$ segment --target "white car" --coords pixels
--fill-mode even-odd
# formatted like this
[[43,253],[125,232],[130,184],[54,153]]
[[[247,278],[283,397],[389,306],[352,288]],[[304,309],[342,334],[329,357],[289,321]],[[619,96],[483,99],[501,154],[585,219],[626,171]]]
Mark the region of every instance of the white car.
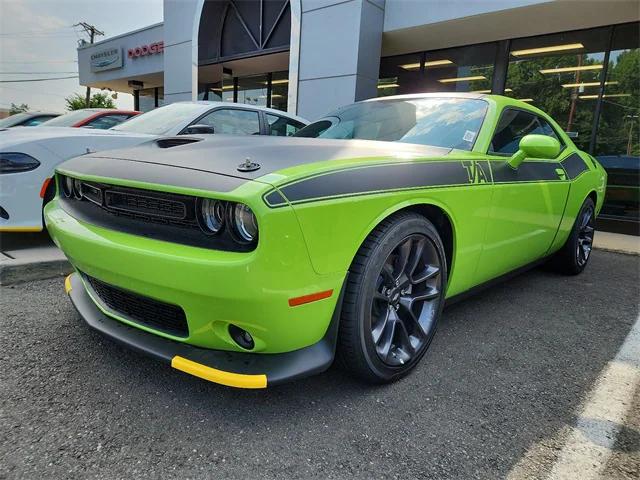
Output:
[[262,107],[220,102],[201,102],[174,103],[135,117],[109,130],[58,127],[0,130],[0,232],[19,231],[34,232],[43,230],[42,207],[55,195],[55,187],[51,180],[56,166],[65,160],[93,152],[127,147],[155,139],[159,136],[168,137],[185,134],[198,135],[217,133],[237,135],[291,135],[308,123],[303,119],[280,111]]

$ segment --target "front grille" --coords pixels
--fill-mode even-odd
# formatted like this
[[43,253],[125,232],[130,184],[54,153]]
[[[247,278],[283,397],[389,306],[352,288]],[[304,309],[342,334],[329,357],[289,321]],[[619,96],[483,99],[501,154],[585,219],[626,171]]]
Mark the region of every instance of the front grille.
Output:
[[105,190],[105,207],[134,214],[155,216],[170,219],[176,219],[180,220],[185,219],[187,210],[185,203],[182,201],[164,199],[147,195],[142,195],[119,191]]
[[146,326],[179,337],[188,337],[188,326],[185,313],[180,307],[143,296],[111,285],[85,274],[84,278],[88,281],[93,291],[106,306],[116,314],[120,314],[128,319]]
[[241,243],[235,240],[230,228],[224,226],[218,234],[212,235],[203,231],[198,220],[199,204],[198,197],[188,195],[108,184],[100,182],[80,181],[79,193],[64,194],[64,175],[57,175],[60,194],[58,198],[64,209],[74,218],[94,225],[135,235],[192,246],[215,249],[224,251],[247,252],[255,250],[257,242]]

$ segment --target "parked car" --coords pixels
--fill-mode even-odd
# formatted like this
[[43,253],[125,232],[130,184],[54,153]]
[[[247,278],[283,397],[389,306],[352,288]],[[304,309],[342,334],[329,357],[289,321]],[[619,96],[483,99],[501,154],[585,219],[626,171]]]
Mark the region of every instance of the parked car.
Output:
[[141,113],[138,111],[133,111],[112,109],[100,108],[87,108],[69,112],[38,125],[44,127],[80,127],[98,129],[109,129]]
[[33,112],[24,112],[15,114],[0,120],[0,129],[15,127],[21,127],[36,126],[42,123],[62,115],[60,113],[35,111]]
[[638,181],[640,178],[640,157],[636,155],[606,155],[597,157],[597,161],[602,165],[607,172],[608,176],[607,197],[603,211],[603,215],[609,215],[617,217],[622,217],[635,222],[640,221],[640,213],[638,210]]
[[[241,135],[290,135],[307,124],[306,120],[277,110],[219,102],[180,102],[159,108],[138,116],[109,130],[58,127],[50,128],[43,126],[31,129],[11,129],[0,132],[0,231],[42,231],[42,208],[55,194],[55,185],[50,182],[55,168],[61,162],[72,157],[112,149],[132,146],[152,140],[158,136],[193,135],[206,135],[214,132]],[[209,161],[216,161],[214,156]]]
[[256,138],[253,142],[195,140],[188,144],[164,149],[151,142],[128,150],[72,159],[57,167],[58,197],[44,209],[48,230],[75,268],[65,287],[85,323],[109,337],[170,364],[173,368],[211,381],[235,387],[261,388],[324,371],[333,362],[335,353],[356,377],[375,383],[391,382],[409,373],[423,357],[433,337],[444,303],[512,271],[549,259],[562,273],[577,274],[588,264],[594,233],[594,219],[602,207],[606,182],[605,170],[577,147],[548,115],[527,103],[501,96],[442,93],[381,98],[349,105],[300,130],[293,138]]

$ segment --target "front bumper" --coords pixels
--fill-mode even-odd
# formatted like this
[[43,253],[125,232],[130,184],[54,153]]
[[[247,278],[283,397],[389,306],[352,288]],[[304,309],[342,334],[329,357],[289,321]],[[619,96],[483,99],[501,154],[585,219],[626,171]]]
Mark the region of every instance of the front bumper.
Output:
[[[344,279],[344,274],[318,275],[311,268],[306,249],[294,217],[281,210],[269,222],[267,227],[273,225],[274,234],[266,235],[256,251],[247,253],[224,252],[176,244],[105,229],[79,221],[66,213],[55,199],[45,208],[45,217],[50,235],[65,254],[77,271],[113,286],[146,297],[181,307],[188,321],[188,337],[178,337],[142,324],[97,305],[102,312],[115,320],[164,338],[204,349],[245,352],[229,335],[229,325],[233,324],[249,332],[255,341],[255,347],[250,353],[273,354],[295,351],[315,344],[324,337],[337,304],[337,297]],[[329,290],[333,291],[332,297],[292,307],[288,302],[293,298]]]
[[339,309],[335,311],[325,335],[319,342],[304,348],[290,352],[275,354],[260,354],[203,349],[155,335],[125,324],[109,317],[100,310],[90,297],[79,275],[75,273],[66,278],[65,288],[74,306],[84,321],[92,328],[104,335],[128,347],[160,360],[179,370],[215,383],[233,387],[255,389],[264,388],[320,373],[328,368],[333,362],[337,332]]
[[40,195],[41,189],[47,177],[40,167],[34,170],[20,173],[2,174],[0,180],[2,187],[0,191],[0,205],[7,213],[9,218],[0,218],[0,232],[37,232],[42,230],[42,211],[43,199]]

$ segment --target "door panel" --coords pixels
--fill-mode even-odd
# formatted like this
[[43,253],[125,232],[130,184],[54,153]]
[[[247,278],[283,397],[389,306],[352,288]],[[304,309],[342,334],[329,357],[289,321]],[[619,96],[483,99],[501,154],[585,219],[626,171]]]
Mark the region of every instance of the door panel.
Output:
[[[544,171],[554,173],[555,179],[531,181],[532,171],[540,170],[540,166],[519,168],[510,183],[494,183],[491,210],[477,276],[480,283],[529,263],[545,255],[552,243],[561,220],[569,190],[569,182],[562,179],[564,173],[559,162],[548,162]],[[492,167],[499,172],[504,159],[496,162],[491,162]],[[561,173],[556,173],[555,168],[560,168]],[[495,180],[499,182],[499,176]]]
[[[508,107],[503,110],[493,135],[489,150],[492,179],[494,183],[490,215],[483,249],[477,273],[479,281],[486,281],[543,257],[551,247],[561,221],[568,195],[570,182],[559,159],[528,159],[515,170],[505,162],[519,149],[520,140],[530,134],[546,135],[556,139],[564,146],[562,141],[546,119],[530,111],[512,107]],[[567,157],[566,152],[560,157]]]

